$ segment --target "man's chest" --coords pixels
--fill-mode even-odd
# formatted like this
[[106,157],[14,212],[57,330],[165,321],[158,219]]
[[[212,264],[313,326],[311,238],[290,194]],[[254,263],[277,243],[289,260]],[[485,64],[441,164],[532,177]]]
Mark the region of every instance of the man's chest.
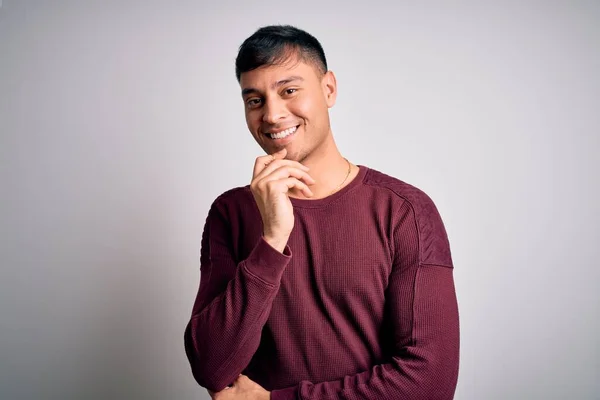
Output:
[[288,242],[293,256],[283,275],[281,285],[284,290],[290,290],[298,296],[304,295],[330,300],[341,307],[354,307],[363,303],[374,301],[378,302],[383,300],[392,268],[391,261],[392,257],[389,245],[388,228],[367,215],[350,215],[346,218],[331,218],[325,213],[318,218],[304,219],[301,214],[296,217],[294,228]]

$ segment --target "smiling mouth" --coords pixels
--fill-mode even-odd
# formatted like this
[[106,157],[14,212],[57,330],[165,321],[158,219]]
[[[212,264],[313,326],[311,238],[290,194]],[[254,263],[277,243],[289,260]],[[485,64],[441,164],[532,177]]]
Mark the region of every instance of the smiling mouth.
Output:
[[298,126],[294,126],[283,131],[276,133],[266,133],[267,136],[272,139],[282,139],[296,132]]

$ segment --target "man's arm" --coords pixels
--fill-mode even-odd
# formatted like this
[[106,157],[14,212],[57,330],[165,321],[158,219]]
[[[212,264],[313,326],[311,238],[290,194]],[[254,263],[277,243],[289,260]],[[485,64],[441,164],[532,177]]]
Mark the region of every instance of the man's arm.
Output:
[[[296,399],[346,399],[350,398],[371,399],[447,400],[453,398],[458,374],[459,342],[458,314],[451,268],[434,265],[420,265],[417,271],[413,304],[404,306],[397,303],[393,310],[396,320],[400,319],[399,313],[410,313],[414,309],[414,319],[410,337],[397,337],[397,345],[389,363],[374,366],[370,370],[335,381],[316,383],[305,381],[296,386],[271,392],[271,400]],[[404,278],[402,273],[398,273],[391,277],[391,284],[398,285]],[[390,301],[398,301],[398,295],[392,289]]]
[[247,366],[258,347],[262,329],[268,318],[274,298],[278,291],[281,276],[291,257],[290,249],[286,246],[282,254],[261,238],[247,258],[237,264],[233,254],[229,223],[226,218],[226,214],[217,199],[211,206],[205,224],[202,236],[200,264],[201,275],[199,289],[194,305],[191,318],[186,328],[184,337],[186,353],[195,379],[202,386],[213,391],[220,391],[233,382]]
[[386,293],[387,325],[392,331],[393,353],[389,355],[389,362],[374,366],[369,370],[337,380],[317,383],[302,381],[296,386],[271,392],[271,400],[294,399],[376,399],[445,400],[453,398],[457,382],[459,362],[459,322],[458,307],[453,277],[453,266],[445,230],[437,210],[429,198],[425,196],[419,206],[413,208],[407,201],[399,212],[401,218],[394,233],[395,251],[393,270],[390,276]]

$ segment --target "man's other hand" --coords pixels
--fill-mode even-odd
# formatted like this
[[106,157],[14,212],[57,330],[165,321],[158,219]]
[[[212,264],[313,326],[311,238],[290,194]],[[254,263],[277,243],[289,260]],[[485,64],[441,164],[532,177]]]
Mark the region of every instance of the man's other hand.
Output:
[[208,391],[213,400],[270,400],[270,393],[258,384],[246,376],[241,373],[232,385],[218,392]]

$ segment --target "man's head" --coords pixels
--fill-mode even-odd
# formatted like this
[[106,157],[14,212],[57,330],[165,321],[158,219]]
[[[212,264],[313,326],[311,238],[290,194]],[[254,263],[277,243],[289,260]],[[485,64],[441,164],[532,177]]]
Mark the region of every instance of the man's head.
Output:
[[[337,92],[335,77],[328,69],[324,52],[318,40],[306,32],[291,26],[267,26],[258,30],[241,44],[236,61],[236,75],[241,87],[247,125],[258,144],[269,154],[286,147],[288,151],[286,158],[301,161],[309,155],[325,149],[327,140],[331,134],[328,109],[334,105]],[[288,137],[279,139],[271,137],[276,132],[281,136],[291,133]]]
[[327,70],[327,63],[323,48],[316,38],[303,30],[287,25],[280,26],[268,26],[258,29],[253,35],[246,39],[240,47],[238,55],[236,59],[236,76],[239,83],[241,74],[265,65],[271,65],[280,64],[284,62],[292,55],[299,57],[301,61],[312,64],[323,75]]

